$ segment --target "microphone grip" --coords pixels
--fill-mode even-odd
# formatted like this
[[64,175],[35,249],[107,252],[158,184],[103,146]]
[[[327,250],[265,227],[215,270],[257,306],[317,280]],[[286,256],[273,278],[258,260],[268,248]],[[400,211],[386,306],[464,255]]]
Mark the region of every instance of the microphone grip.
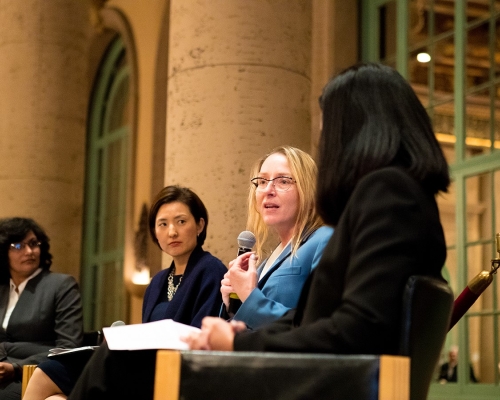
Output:
[[229,306],[227,310],[228,314],[232,317],[234,316],[242,304],[242,301],[241,301],[236,293],[230,293],[229,298]]
[[453,327],[474,303],[478,298],[481,293],[477,294],[470,290],[470,289],[467,285],[460,295],[456,298],[454,302],[452,314],[449,327],[450,331]]
[[[227,310],[228,314],[232,317],[238,310],[242,304],[242,303],[237,294],[235,293],[230,293],[229,298],[229,306]],[[248,252],[252,250],[251,249],[243,247],[239,247],[238,249],[237,256],[239,256]]]

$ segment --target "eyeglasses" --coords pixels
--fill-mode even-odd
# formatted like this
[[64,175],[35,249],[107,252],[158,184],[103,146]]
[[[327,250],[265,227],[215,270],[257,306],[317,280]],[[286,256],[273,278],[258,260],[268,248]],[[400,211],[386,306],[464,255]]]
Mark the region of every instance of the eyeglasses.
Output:
[[294,179],[290,177],[280,176],[272,179],[268,179],[260,177],[256,177],[250,180],[255,187],[257,191],[263,191],[267,188],[269,183],[272,183],[273,187],[278,191],[284,192],[289,190],[292,185],[296,183]]
[[19,251],[23,250],[27,246],[32,250],[34,250],[40,247],[42,243],[34,239],[33,239],[28,242],[24,242],[12,243],[10,245],[11,249],[15,251]]

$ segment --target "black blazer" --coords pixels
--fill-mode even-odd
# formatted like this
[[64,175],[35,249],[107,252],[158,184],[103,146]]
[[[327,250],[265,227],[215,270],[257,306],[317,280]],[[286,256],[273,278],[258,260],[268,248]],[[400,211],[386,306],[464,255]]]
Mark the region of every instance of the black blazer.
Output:
[[0,285],[0,361],[7,361],[18,367],[27,364],[37,364],[46,358],[50,348],[61,347],[71,348],[80,346],[83,338],[83,320],[80,294],[76,280],[70,275],[55,273],[45,270],[28,282],[18,301],[12,313],[6,330],[1,327],[1,323],[4,319],[9,299],[9,284]]
[[403,290],[408,278],[415,274],[440,277],[446,256],[445,240],[434,196],[425,192],[421,186],[401,168],[389,167],[371,173],[362,178],[356,186],[316,269],[305,284],[296,310],[291,311],[278,321],[254,332],[243,332],[235,336],[234,350],[244,350],[304,352],[319,352],[343,354],[397,354]]

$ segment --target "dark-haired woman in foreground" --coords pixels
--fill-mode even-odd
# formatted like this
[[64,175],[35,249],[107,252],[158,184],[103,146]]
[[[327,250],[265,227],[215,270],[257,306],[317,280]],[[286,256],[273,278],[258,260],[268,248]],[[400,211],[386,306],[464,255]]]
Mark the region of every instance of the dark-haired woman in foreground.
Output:
[[[173,258],[171,266],[155,275],[146,291],[143,304],[143,322],[148,322],[169,319],[188,325],[200,327],[203,317],[218,315],[222,298],[220,292],[220,282],[227,270],[220,260],[202,249],[207,233],[208,213],[201,199],[190,189],[178,186],[168,186],[159,192],[150,210],[149,217],[149,226],[152,239],[162,250]],[[88,368],[91,372],[90,381],[98,381],[122,391],[116,398],[152,398],[156,350],[132,351],[112,351],[104,344],[98,349],[89,362]],[[84,366],[80,363],[76,364],[60,362],[56,360],[50,360],[36,369],[29,383],[24,399],[28,400],[41,399],[65,399],[70,393]],[[89,399],[94,398],[90,393]]]
[[0,219],[0,314],[1,318],[0,337],[0,399],[21,399],[22,365],[37,364],[45,359],[51,348],[58,347],[72,348],[80,346],[83,338],[83,319],[80,293],[76,280],[70,275],[51,272],[52,258],[48,236],[40,225],[30,218],[15,217]]
[[325,249],[321,260],[305,285],[297,308],[275,322],[257,331],[247,332],[243,324],[228,323],[218,318],[204,318],[201,332],[186,339],[192,349],[333,353],[342,354],[397,354],[403,291],[409,276],[417,274],[440,278],[446,255],[445,241],[435,197],[438,192],[447,190],[450,181],[448,167],[432,129],[428,115],[409,84],[398,72],[386,66],[375,64],[361,64],[347,69],[325,86],[320,102],[323,113],[318,179],[317,207],[325,222],[335,227],[335,233]]

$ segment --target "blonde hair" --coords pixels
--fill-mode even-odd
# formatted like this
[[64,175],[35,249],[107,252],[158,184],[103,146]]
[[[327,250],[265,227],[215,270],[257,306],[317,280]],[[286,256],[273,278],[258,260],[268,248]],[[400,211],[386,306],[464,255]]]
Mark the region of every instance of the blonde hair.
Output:
[[[289,146],[279,146],[258,160],[254,165],[251,171],[250,179],[257,176],[265,160],[270,156],[274,154],[283,154],[287,159],[292,176],[296,182],[296,185],[299,197],[299,206],[292,238],[292,255],[294,255],[300,246],[302,240],[318,228],[323,225],[323,221],[316,211],[315,199],[317,174],[317,167],[314,161],[310,155],[300,149]],[[270,229],[264,222],[260,214],[257,209],[255,185],[250,184],[248,203],[248,212],[247,229],[253,232],[256,237],[256,253],[261,261],[264,253],[264,246],[269,236]]]

